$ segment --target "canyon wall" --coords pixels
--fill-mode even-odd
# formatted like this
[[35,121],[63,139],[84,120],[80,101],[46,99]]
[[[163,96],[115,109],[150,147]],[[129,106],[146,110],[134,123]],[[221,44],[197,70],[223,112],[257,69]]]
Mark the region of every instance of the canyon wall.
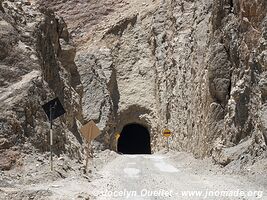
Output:
[[[27,100],[29,84],[33,84],[33,93],[37,88],[36,98],[31,98],[27,105],[38,105],[48,99],[46,90],[59,96],[69,110],[63,121],[61,128],[69,131],[80,140],[76,120],[84,123],[93,118],[103,133],[98,139],[98,148],[116,148],[115,132],[121,132],[124,126],[130,123],[138,123],[146,127],[150,131],[152,150],[156,152],[166,146],[166,139],[162,137],[162,132],[166,127],[174,133],[170,139],[170,149],[191,152],[197,157],[213,156],[215,162],[225,165],[234,160],[246,162],[266,155],[267,125],[267,81],[267,53],[266,49],[267,39],[267,6],[265,0],[252,1],[248,0],[159,0],[81,1],[77,0],[59,1],[28,1],[42,9],[43,14],[39,14],[38,26],[26,21],[26,25],[21,25],[23,33],[27,33],[31,39],[27,39],[32,45],[36,45],[36,61],[23,61],[25,68],[20,67],[8,72],[9,80],[1,76],[3,95],[9,95],[10,88],[22,86],[23,77],[37,82],[28,81],[20,96],[13,97],[1,108],[5,114],[12,112],[17,123],[16,137],[22,133],[30,134],[33,128],[23,129],[22,123],[26,127],[32,123],[27,119],[21,121],[17,111],[11,111],[11,100],[18,104]],[[20,44],[17,27],[2,16],[14,19],[6,11],[10,1],[0,8],[1,15],[7,35],[15,35],[7,40],[1,36],[1,43],[8,46],[1,53],[1,65],[17,67],[7,63],[8,58],[12,56],[11,52],[26,59],[33,59],[32,55],[24,56],[11,49]],[[43,125],[31,127],[47,127],[44,114],[39,111],[42,120],[37,121]],[[49,10],[50,8],[67,21],[65,25],[62,19],[54,16]],[[23,106],[21,117],[27,116]],[[8,118],[4,114],[2,121]],[[30,27],[34,30],[28,34]],[[68,24],[69,33],[65,30]],[[74,41],[72,45],[70,38]]]
[[81,156],[80,149],[81,137],[77,129],[76,120],[82,120],[81,101],[82,89],[78,72],[74,60],[76,50],[69,38],[65,23],[62,18],[55,15],[51,10],[43,9],[39,10],[36,5],[25,1],[1,1],[0,18],[0,94],[0,150],[1,156],[0,165],[0,169],[9,169],[17,163],[21,153],[25,153],[44,152],[49,151],[49,120],[40,106],[57,96],[66,108],[66,112],[65,116],[54,121],[54,152],[57,154],[65,152],[72,156],[77,157]]
[[[123,126],[130,123],[138,123],[147,127],[151,134],[152,150],[157,151],[166,145],[166,139],[161,135],[164,128],[168,128],[174,133],[169,142],[172,149],[192,152],[198,157],[213,156],[214,160],[224,165],[235,159],[261,156],[266,149],[266,102],[265,93],[266,43],[266,2],[241,0],[231,1],[202,0],[196,1],[154,0],[144,2],[138,1],[120,1],[94,2],[90,4],[82,0],[72,9],[64,9],[60,6],[70,8],[73,2],[62,5],[60,1],[49,4],[61,15],[66,16],[72,36],[76,42],[78,50],[76,61],[84,88],[83,109],[85,120],[94,119],[99,125],[103,131],[103,141],[107,148],[115,148],[114,132],[122,130]],[[84,8],[78,12],[78,6]]]

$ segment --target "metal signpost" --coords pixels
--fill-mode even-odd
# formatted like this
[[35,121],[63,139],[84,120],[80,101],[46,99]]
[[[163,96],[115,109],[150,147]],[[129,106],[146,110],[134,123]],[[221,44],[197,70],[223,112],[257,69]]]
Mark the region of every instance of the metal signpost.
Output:
[[85,172],[87,172],[89,157],[90,152],[91,148],[91,141],[97,137],[100,133],[100,131],[99,129],[94,122],[94,121],[90,120],[92,121],[90,121],[81,128],[80,131],[86,140],[87,142],[87,154],[86,161]]
[[42,106],[42,107],[49,119],[50,123],[50,163],[51,171],[53,171],[53,132],[52,128],[53,124],[53,120],[57,118],[65,113],[65,111],[61,103],[58,98],[56,98],[43,105]]
[[167,138],[167,151],[169,151],[169,138],[171,135],[172,134],[170,130],[169,129],[165,129],[163,132],[163,136]]

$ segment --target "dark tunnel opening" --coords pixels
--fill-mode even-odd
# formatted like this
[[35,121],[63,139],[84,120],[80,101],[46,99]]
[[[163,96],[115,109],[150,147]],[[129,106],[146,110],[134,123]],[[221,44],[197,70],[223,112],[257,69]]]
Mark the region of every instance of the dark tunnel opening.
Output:
[[123,129],[118,140],[118,152],[125,154],[151,154],[150,137],[149,131],[144,126],[137,124],[129,124],[123,127]]

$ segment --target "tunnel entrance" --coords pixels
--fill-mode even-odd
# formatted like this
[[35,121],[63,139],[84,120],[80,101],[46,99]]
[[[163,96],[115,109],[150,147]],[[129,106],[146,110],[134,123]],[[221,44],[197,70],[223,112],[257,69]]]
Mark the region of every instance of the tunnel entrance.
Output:
[[150,137],[149,131],[144,126],[137,124],[129,124],[123,127],[123,129],[118,140],[118,152],[125,154],[151,154]]

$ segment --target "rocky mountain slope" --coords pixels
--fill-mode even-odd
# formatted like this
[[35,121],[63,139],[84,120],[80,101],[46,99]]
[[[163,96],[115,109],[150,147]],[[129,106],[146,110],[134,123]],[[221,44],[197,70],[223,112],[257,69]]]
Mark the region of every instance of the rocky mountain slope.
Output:
[[76,50],[69,38],[68,31],[65,23],[63,19],[55,15],[50,10],[44,9],[39,10],[36,5],[26,1],[1,1],[0,18],[0,44],[1,48],[0,59],[0,110],[1,114],[0,119],[0,150],[1,154],[0,167],[1,170],[10,169],[13,165],[17,165],[20,153],[29,153],[37,151],[44,152],[49,150],[49,125],[48,120],[40,105],[42,105],[56,96],[58,96],[67,110],[65,117],[60,120],[55,121],[55,153],[68,152],[70,155],[78,157],[81,138],[76,127],[76,119],[82,119],[81,106],[81,101],[82,89],[78,72],[74,60]]
[[[68,111],[63,120],[57,122],[57,149],[70,152],[74,155],[79,155],[77,146],[81,139],[77,129],[76,119],[82,123],[92,119],[101,127],[102,135],[99,139],[104,148],[116,149],[115,131],[121,132],[125,125],[133,122],[141,124],[148,128],[151,135],[152,150],[155,152],[167,145],[161,133],[164,128],[169,128],[173,133],[169,147],[174,150],[192,152],[197,157],[213,156],[215,162],[226,165],[234,160],[239,163],[252,163],[254,159],[266,157],[267,129],[267,86],[266,82],[267,54],[266,48],[267,40],[267,4],[265,0],[199,0],[195,1],[187,0],[119,0],[98,1],[90,0],[25,1],[4,1],[0,7],[1,19],[0,39],[1,51],[1,97],[1,137],[0,148],[4,151],[12,146],[32,144],[37,148],[43,150],[48,146],[42,141],[47,141],[47,120],[39,105],[56,95],[60,97]],[[50,9],[55,11],[61,18],[54,15]],[[66,23],[70,33],[67,32]]]
[[266,1],[230,0],[204,0],[193,1],[187,0],[169,0],[129,1],[125,0],[117,1],[67,1],[43,1],[42,4],[52,8],[65,18],[79,50],[75,59],[84,89],[83,112],[86,120],[95,119],[106,133],[104,140],[107,146],[114,145],[113,129],[109,125],[115,122],[117,131],[121,131],[125,124],[135,122],[142,124],[150,130],[154,152],[166,144],[161,135],[162,130],[166,127],[172,130],[171,148],[177,150],[184,150],[192,152],[198,157],[213,156],[216,161],[224,165],[239,158],[241,162],[247,162],[252,158],[266,154],[266,109],[266,54],[267,8]]

